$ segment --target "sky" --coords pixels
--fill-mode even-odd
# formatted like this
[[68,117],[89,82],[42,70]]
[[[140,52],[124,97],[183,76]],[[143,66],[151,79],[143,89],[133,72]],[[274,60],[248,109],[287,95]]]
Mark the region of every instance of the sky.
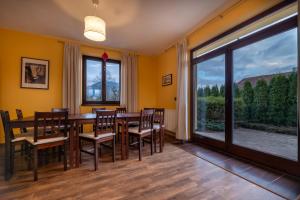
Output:
[[[87,86],[91,85],[91,84],[95,83],[96,80],[102,77],[102,63],[98,61],[91,60],[87,60]],[[112,80],[116,82],[119,82],[119,69],[118,64],[111,63],[107,63],[107,69],[106,73],[107,77],[107,80]]]
[[[233,79],[236,83],[245,78],[250,77],[271,74],[293,71],[297,66],[297,29],[295,28],[260,41],[240,48],[233,51]],[[225,83],[225,55],[221,55],[197,64],[197,83],[198,87],[204,87],[208,85],[212,86],[217,84],[219,86]]]

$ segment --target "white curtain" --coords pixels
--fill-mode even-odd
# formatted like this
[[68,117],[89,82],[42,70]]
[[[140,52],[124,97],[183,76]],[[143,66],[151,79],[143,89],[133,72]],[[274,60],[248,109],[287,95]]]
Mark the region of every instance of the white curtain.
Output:
[[137,90],[138,92],[137,84],[138,86],[137,79],[137,72],[138,58],[136,54],[132,53],[123,53],[121,63],[121,98],[120,100],[121,106],[125,106],[129,112],[133,112],[137,111],[138,97]]
[[180,140],[187,140],[189,139],[188,128],[188,54],[187,43],[186,39],[181,40],[183,41],[178,42],[176,46],[177,52],[177,102],[176,106],[177,118],[177,123],[176,138]]
[[80,46],[75,44],[67,43],[65,43],[64,48],[63,74],[63,107],[65,108],[69,108],[71,114],[76,114],[80,113],[81,95],[81,59]]

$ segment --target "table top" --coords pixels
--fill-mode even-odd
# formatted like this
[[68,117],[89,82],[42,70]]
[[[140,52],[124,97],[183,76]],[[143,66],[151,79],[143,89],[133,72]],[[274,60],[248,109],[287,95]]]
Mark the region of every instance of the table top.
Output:
[[[68,119],[71,120],[83,120],[94,119],[96,118],[96,114],[94,113],[84,113],[82,114],[69,114]],[[117,118],[121,119],[124,118],[135,118],[140,117],[140,113],[138,112],[130,112],[126,113],[119,113],[117,114]],[[11,120],[12,123],[17,122],[33,122],[34,120],[34,116],[28,116],[30,117],[25,117],[22,119],[17,119]]]

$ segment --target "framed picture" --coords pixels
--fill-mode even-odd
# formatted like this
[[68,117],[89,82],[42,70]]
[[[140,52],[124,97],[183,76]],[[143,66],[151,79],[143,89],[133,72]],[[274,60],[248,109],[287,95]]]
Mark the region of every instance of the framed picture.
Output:
[[172,85],[172,74],[170,74],[162,76],[162,86],[165,86]]
[[25,88],[44,89],[48,89],[49,87],[49,60],[45,60],[30,58],[22,57],[21,60],[21,88]]

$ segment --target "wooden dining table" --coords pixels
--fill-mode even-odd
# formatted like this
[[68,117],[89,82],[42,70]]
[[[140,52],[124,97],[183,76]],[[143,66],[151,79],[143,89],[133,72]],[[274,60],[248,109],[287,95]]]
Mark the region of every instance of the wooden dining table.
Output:
[[[79,127],[84,124],[96,124],[96,114],[92,113],[87,113],[83,114],[68,114],[68,125],[70,126],[69,137],[69,168],[75,168],[79,167],[79,158],[80,154],[79,143]],[[129,146],[128,127],[128,123],[134,121],[139,121],[140,116],[140,112],[130,112],[126,113],[118,113],[116,117],[116,123],[121,124],[122,127],[121,132],[121,160],[128,159],[129,152],[128,150]],[[25,117],[22,119],[18,119],[10,120],[9,125],[9,130],[16,128],[25,128],[34,127],[34,115],[29,117]],[[8,179],[12,176],[10,169],[11,167],[10,157],[11,153],[11,148],[9,140],[6,140],[5,147],[5,178]],[[6,135],[10,135],[7,132]]]

